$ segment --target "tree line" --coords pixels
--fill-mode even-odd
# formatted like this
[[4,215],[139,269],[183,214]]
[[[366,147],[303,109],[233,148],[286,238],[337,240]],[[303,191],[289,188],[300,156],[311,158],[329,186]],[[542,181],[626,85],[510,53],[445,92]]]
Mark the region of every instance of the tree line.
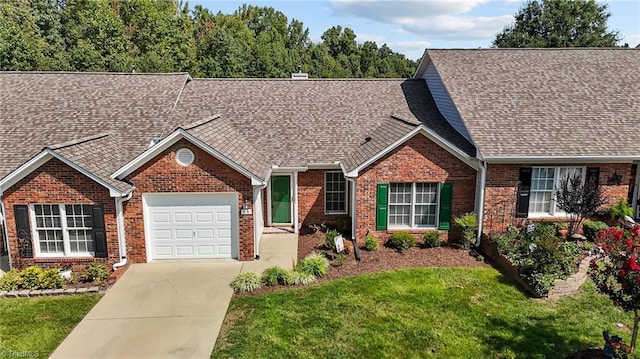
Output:
[[385,43],[379,47],[375,42],[367,41],[358,45],[353,29],[334,26],[324,32],[319,43],[311,42],[308,29],[299,20],[290,20],[281,12],[271,7],[243,5],[231,14],[216,13],[199,5],[190,10],[188,3],[174,0],[2,0],[0,4],[0,70],[41,71],[65,71],[128,72],[134,69],[139,72],[188,72],[195,77],[254,77],[277,78],[289,77],[299,66],[312,77],[336,77],[345,78],[378,77],[407,78],[412,76],[418,64],[391,50]]

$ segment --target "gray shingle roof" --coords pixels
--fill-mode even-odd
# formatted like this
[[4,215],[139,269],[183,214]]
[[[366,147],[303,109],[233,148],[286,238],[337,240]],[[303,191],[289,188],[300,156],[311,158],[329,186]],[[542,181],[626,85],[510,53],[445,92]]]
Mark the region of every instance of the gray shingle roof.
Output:
[[[414,128],[422,122],[468,153],[474,155],[474,148],[445,121],[437,110],[423,80],[347,80],[325,79],[301,80],[229,79],[195,79],[187,84],[172,119],[174,127],[216,114],[220,114],[221,122],[233,138],[242,138],[243,142],[235,141],[237,146],[227,145],[227,155],[247,167],[244,163],[253,161],[251,167],[262,162],[283,167],[305,166],[311,163],[331,163],[344,160],[348,169],[352,169],[408,132],[406,128]],[[398,120],[392,120],[392,115],[406,121],[400,125]],[[366,137],[372,137],[372,141],[363,146]],[[249,154],[256,153],[260,158]]]
[[632,49],[484,49],[480,50],[427,50],[426,55],[434,64],[462,117],[479,151],[484,157],[527,156],[640,156],[640,52]]
[[[5,176],[45,148],[56,144],[80,139],[105,132],[114,134],[103,141],[99,140],[59,150],[83,164],[87,169],[92,168],[100,173],[112,172],[146,149],[152,136],[160,135],[168,119],[180,91],[188,75],[183,73],[171,74],[58,73],[18,72],[0,72],[0,164],[0,178]],[[107,145],[102,156],[91,149],[94,144]],[[91,163],[90,158],[99,163]],[[80,154],[79,149],[87,150]]]

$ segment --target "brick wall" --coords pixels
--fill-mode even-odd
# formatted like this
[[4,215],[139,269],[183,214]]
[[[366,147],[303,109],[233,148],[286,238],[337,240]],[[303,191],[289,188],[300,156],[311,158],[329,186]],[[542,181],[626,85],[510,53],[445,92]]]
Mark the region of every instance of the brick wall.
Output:
[[[9,247],[13,267],[22,269],[30,265],[37,265],[47,268],[57,268],[62,261],[73,261],[75,268],[94,260],[108,265],[109,267],[120,260],[119,256],[115,207],[115,199],[110,197],[109,190],[58,160],[53,158],[5,191],[3,195],[3,200],[5,208]],[[27,205],[36,203],[45,204],[104,204],[105,225],[108,254],[107,258],[36,258],[34,246],[34,258],[19,258],[18,253],[18,244],[13,206],[18,205]],[[30,223],[32,230],[34,223]]]
[[[127,248],[130,262],[147,262],[146,253],[142,197],[142,193],[167,192],[238,192],[238,208],[241,208],[246,198],[252,205],[253,199],[251,180],[184,139],[176,143],[127,177],[137,187],[131,199],[125,203],[125,226],[127,234]],[[254,260],[253,216],[239,216],[239,259],[245,261]],[[175,152],[181,148],[189,148],[195,155],[194,163],[188,166],[179,165],[175,158]]]
[[[488,233],[505,230],[508,225],[523,225],[527,219],[515,217],[517,197],[517,187],[519,180],[519,171],[522,166],[509,164],[488,164],[487,169],[487,175],[486,179],[484,225],[483,232]],[[600,167],[600,183],[603,187],[605,202],[601,209],[606,209],[621,198],[627,199],[631,177],[631,164],[585,164],[584,167]],[[622,176],[621,185],[608,185],[607,180],[615,173]],[[570,164],[556,164],[548,165],[543,166],[573,166]],[[563,216],[556,219],[563,221],[567,218]]]
[[[475,187],[477,171],[422,135],[416,135],[392,152],[360,172],[356,185],[357,197],[356,211],[357,215],[356,227],[356,239],[362,243],[367,232],[371,232],[382,241],[386,239],[391,231],[376,231],[375,227],[376,219],[376,192],[378,183],[401,182],[434,182],[439,183],[448,182],[453,183],[452,216],[457,216],[474,210]],[[449,239],[448,232],[443,232],[440,237],[445,240]],[[415,233],[425,232],[425,230],[414,229],[409,231]]]
[[[335,224],[339,222],[340,218],[346,216],[335,214],[324,214],[325,209],[324,202],[325,198],[324,191],[324,185],[325,172],[329,171],[334,172],[337,170],[308,170],[310,171],[298,173],[298,214],[299,222],[306,225],[323,223],[328,224]],[[347,209],[349,205],[349,196],[347,192]],[[346,183],[347,188],[350,185]]]

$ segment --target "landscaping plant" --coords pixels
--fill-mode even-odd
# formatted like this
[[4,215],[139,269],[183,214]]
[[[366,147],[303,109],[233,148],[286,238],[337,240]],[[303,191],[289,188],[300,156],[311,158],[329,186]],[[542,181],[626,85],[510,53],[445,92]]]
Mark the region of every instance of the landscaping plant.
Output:
[[259,273],[253,272],[247,272],[236,275],[230,285],[234,290],[236,292],[248,292],[256,290],[262,287],[262,279]]
[[21,280],[21,287],[25,289],[39,289],[40,280],[39,279],[42,272],[41,268],[37,266],[29,266],[20,272]]
[[431,248],[440,247],[442,243],[440,239],[440,237],[439,232],[435,231],[431,231],[429,232],[425,232],[423,235],[423,239],[424,243],[427,248]]
[[327,249],[336,252],[336,247],[334,239],[340,234],[335,230],[333,228],[332,230],[328,230],[324,235],[324,244]]
[[398,232],[391,234],[386,243],[387,246],[397,250],[397,251],[404,254],[407,250],[415,245],[417,241],[414,235],[408,232]]
[[316,282],[317,279],[316,276],[310,273],[296,271],[292,271],[287,274],[286,280],[286,285],[307,285]]
[[602,249],[603,253],[596,258],[591,264],[591,276],[600,291],[608,295],[616,306],[620,306],[626,311],[633,312],[634,316],[631,344],[632,351],[635,348],[640,320],[640,267],[637,250],[640,245],[640,225],[635,225],[630,231],[615,227],[600,231],[598,235],[596,244]]
[[329,266],[329,262],[327,258],[320,254],[313,252],[308,255],[302,260],[297,264],[296,269],[298,272],[311,274],[317,277],[324,277],[326,274]]
[[38,285],[39,289],[55,289],[62,288],[64,284],[64,279],[59,275],[58,270],[54,269],[47,269],[49,270],[44,270],[39,274],[38,281]]
[[570,235],[577,232],[581,224],[585,219],[594,214],[597,210],[604,202],[602,188],[595,178],[590,178],[583,183],[581,174],[576,173],[572,176],[567,176],[561,179],[559,187],[555,194],[557,208],[566,213],[567,222],[569,223],[568,230]]
[[373,252],[377,251],[379,246],[378,239],[374,236],[369,234],[365,237],[364,248],[369,251],[373,251]]
[[110,274],[108,267],[104,264],[96,262],[92,262],[87,266],[83,275],[83,280],[89,282],[96,282],[100,283],[106,280]]
[[634,212],[632,208],[628,206],[627,200],[625,198],[621,198],[614,206],[610,207],[607,211],[607,215],[613,220],[620,220],[625,218],[625,216],[634,217]]
[[475,213],[467,213],[459,217],[454,217],[454,221],[455,225],[461,228],[463,240],[462,244],[464,248],[469,248],[474,239],[475,239],[478,228],[478,224],[477,219]]
[[592,242],[595,242],[597,238],[597,235],[601,230],[605,230],[610,227],[606,223],[598,221],[585,220],[583,223],[583,233],[587,239]]
[[4,275],[0,280],[0,290],[4,291],[8,291],[17,290],[21,287],[22,281],[20,273],[16,269],[12,269],[7,272]]
[[268,286],[284,285],[287,284],[287,276],[289,275],[288,271],[284,269],[277,266],[273,266],[264,270],[261,278],[263,283]]

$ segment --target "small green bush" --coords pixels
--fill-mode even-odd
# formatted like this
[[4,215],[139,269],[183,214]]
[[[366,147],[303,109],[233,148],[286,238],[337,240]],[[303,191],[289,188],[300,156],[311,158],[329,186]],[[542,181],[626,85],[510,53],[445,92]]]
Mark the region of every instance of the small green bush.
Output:
[[234,290],[236,292],[248,292],[256,290],[262,287],[262,279],[259,273],[253,272],[247,272],[236,275],[230,285]]
[[415,245],[417,241],[414,235],[410,233],[406,232],[397,232],[392,234],[386,242],[387,246],[391,247],[401,253],[405,253],[407,250]]
[[542,221],[535,224],[535,230],[529,234],[530,238],[534,239],[538,239],[551,237],[555,237],[557,230],[555,224],[551,222],[546,221]]
[[326,275],[329,266],[329,262],[327,258],[315,252],[308,255],[302,260],[298,264],[296,267],[297,272],[312,274],[316,277],[322,277]]
[[261,277],[262,283],[268,286],[285,285],[287,281],[288,272],[284,269],[277,266],[273,266],[264,270]]
[[628,206],[626,198],[621,198],[616,204],[608,209],[607,214],[612,220],[621,219],[626,216],[633,217],[634,215],[634,210]]
[[288,273],[286,285],[307,285],[316,282],[317,278],[312,274],[303,272],[293,271]]
[[39,279],[42,272],[43,272],[41,268],[37,266],[29,266],[20,272],[21,280],[21,287],[25,289],[38,289],[40,284],[40,280]]
[[100,283],[106,280],[110,274],[110,272],[107,266],[103,264],[96,262],[92,262],[87,266],[83,275],[83,280],[89,282],[96,282]]
[[478,229],[478,225],[477,218],[475,213],[470,212],[463,215],[459,217],[454,217],[454,222],[458,227],[462,229],[462,234],[463,238],[462,245],[465,248],[469,248],[471,244],[474,240]]
[[583,232],[586,237],[588,241],[595,242],[597,235],[601,230],[605,230],[609,228],[607,224],[603,222],[597,221],[592,221],[588,220],[583,223]]
[[22,279],[20,273],[16,269],[12,269],[7,272],[4,275],[0,280],[0,290],[7,291],[17,290],[21,287]]
[[379,244],[378,240],[375,236],[371,235],[367,235],[365,239],[364,246],[366,250],[374,252],[378,250],[379,246]]
[[38,282],[39,282],[38,287],[41,289],[55,289],[62,288],[64,281],[62,277],[61,277],[56,269],[50,269],[42,271],[39,275]]
[[336,247],[334,239],[340,234],[335,230],[328,230],[324,235],[325,248],[326,248],[334,252],[336,251]]
[[424,232],[423,237],[424,243],[427,248],[431,248],[440,247],[442,243],[440,239],[440,237],[439,232],[435,231],[432,231],[428,232]]

